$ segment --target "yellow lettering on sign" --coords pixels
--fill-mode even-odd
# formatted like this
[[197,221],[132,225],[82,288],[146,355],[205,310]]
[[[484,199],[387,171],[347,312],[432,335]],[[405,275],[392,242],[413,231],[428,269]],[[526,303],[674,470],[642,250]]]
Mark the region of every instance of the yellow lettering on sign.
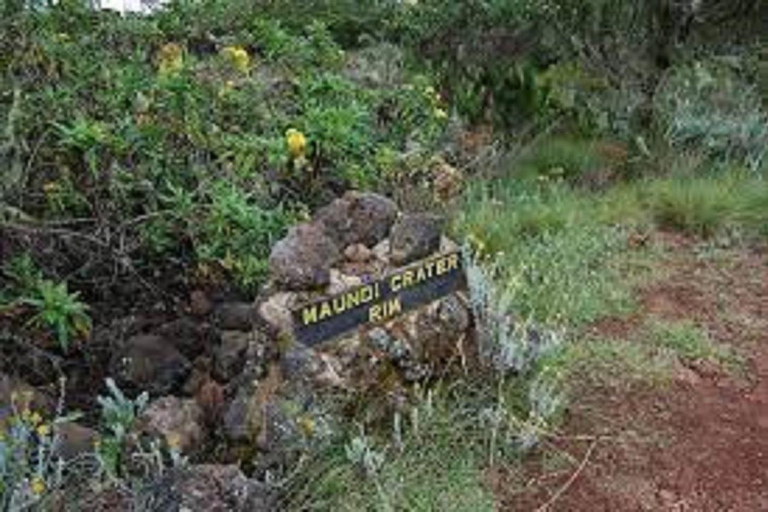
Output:
[[317,322],[318,318],[317,317],[317,306],[312,306],[303,309],[302,313],[302,317],[304,325],[309,325]]
[[459,268],[459,255],[457,254],[453,254],[447,257],[447,271],[456,270]]
[[370,302],[375,299],[374,298],[374,291],[373,287],[369,286],[366,286],[360,290],[361,300],[362,303],[366,303]]
[[399,297],[397,297],[384,304],[384,309],[386,318],[391,318],[398,315],[402,313],[402,305]]
[[413,271],[411,270],[407,270],[403,275],[403,288],[406,288],[412,286],[413,282]]
[[453,253],[429,261],[425,261],[411,268],[389,276],[387,281],[376,282],[350,290],[321,302],[303,307],[300,318],[304,326],[312,325],[337,315],[341,315],[361,306],[371,304],[368,311],[369,322],[379,322],[387,320],[402,313],[403,307],[400,298],[386,299],[382,302],[378,303],[382,296],[382,283],[388,293],[398,293],[429,280],[459,269],[461,264],[460,254]]
[[399,298],[394,298],[385,302],[371,306],[369,310],[369,322],[373,323],[385,321],[402,313],[402,304]]
[[382,311],[382,307],[379,305],[375,305],[370,307],[369,312],[369,322],[373,323],[381,320]]
[[346,302],[345,297],[343,295],[332,299],[333,310],[334,314],[339,314],[343,313],[346,309]]
[[352,292],[346,293],[346,305],[347,309],[351,309],[360,305],[361,299],[361,294],[359,289]]
[[433,273],[435,265],[435,261],[430,261],[424,264],[427,272],[427,277],[431,279],[433,277]]
[[324,319],[332,316],[333,314],[332,310],[328,302],[323,302],[320,308],[320,311],[319,320],[324,320]]
[[437,261],[437,275],[439,276],[445,273],[446,273],[446,258],[442,258]]

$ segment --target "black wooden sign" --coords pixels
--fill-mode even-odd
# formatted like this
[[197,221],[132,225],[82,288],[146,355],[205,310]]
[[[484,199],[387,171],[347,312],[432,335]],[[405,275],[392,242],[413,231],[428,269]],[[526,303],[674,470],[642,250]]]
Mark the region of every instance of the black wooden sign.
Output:
[[294,333],[297,341],[309,346],[328,340],[366,323],[378,323],[390,320],[408,311],[447,295],[465,286],[462,257],[458,251],[434,257],[397,270],[378,280],[367,283],[334,296],[303,305],[293,311]]

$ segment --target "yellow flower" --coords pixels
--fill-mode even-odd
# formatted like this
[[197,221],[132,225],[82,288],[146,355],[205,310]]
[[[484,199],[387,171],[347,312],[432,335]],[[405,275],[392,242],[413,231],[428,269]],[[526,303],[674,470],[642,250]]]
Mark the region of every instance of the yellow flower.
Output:
[[50,428],[49,426],[45,424],[40,424],[36,429],[37,434],[41,437],[45,437],[49,435],[50,433]]
[[32,425],[37,425],[42,422],[42,418],[40,414],[37,412],[33,412],[30,417],[29,420]]
[[31,484],[31,488],[32,492],[36,495],[42,495],[46,489],[46,485],[44,481],[41,477],[37,476],[33,478]]
[[302,157],[306,154],[307,141],[305,135],[301,132],[292,128],[286,131],[286,141],[289,153],[292,158],[297,159]]
[[166,436],[166,440],[168,447],[172,450],[178,451],[181,445],[181,439],[178,433],[168,433]]
[[249,71],[251,59],[248,53],[244,48],[237,46],[227,46],[221,52],[224,57],[228,59],[231,65],[238,71],[245,74]]
[[307,416],[303,416],[298,419],[298,425],[303,434],[307,437],[312,437],[316,430],[316,426],[315,422],[311,417]]
[[159,73],[163,76],[169,76],[177,73],[183,68],[183,49],[178,43],[167,43],[158,51],[157,58],[157,62]]
[[471,233],[467,236],[467,240],[471,248],[479,255],[483,255],[486,249],[486,244],[481,238],[481,237],[474,233]]

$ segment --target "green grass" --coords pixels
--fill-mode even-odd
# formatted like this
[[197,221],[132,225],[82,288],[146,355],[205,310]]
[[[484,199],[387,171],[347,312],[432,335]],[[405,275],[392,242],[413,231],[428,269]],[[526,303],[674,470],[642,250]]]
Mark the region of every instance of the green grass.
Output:
[[512,170],[511,176],[476,186],[468,192],[464,209],[456,218],[455,227],[459,237],[465,236],[490,257],[498,258],[504,271],[500,277],[513,291],[515,312],[545,322],[555,322],[575,326],[606,316],[625,313],[632,310],[631,288],[645,273],[637,271],[647,267],[653,256],[653,248],[640,251],[628,248],[628,236],[646,233],[655,228],[672,229],[695,236],[708,237],[738,233],[748,239],[768,235],[768,184],[758,177],[734,171],[706,176],[657,178],[619,184],[601,193],[590,193],[559,182],[534,183],[518,179]]
[[520,158],[515,167],[514,173],[516,178],[521,180],[542,179],[563,179],[573,183],[589,177],[590,174],[598,172],[610,165],[609,159],[600,153],[595,141],[561,137],[547,139],[538,144]]
[[531,187],[519,182],[502,182],[492,189],[475,190],[457,223],[459,234],[478,240],[487,254],[498,259],[503,275],[499,278],[506,283],[513,295],[513,306],[517,314],[542,322],[578,325],[606,315],[627,313],[633,306],[629,286],[634,280],[628,276],[635,274],[626,242],[626,229],[601,220],[601,201],[561,185]]
[[743,360],[729,347],[716,343],[703,328],[690,321],[671,322],[658,320],[652,320],[629,335],[628,339],[586,338],[569,343],[546,362],[547,370],[558,374],[567,387],[596,386],[606,388],[628,390],[636,386],[663,386],[669,383],[678,360],[684,363],[694,363],[698,361],[711,361],[729,371],[739,372],[743,367]]
[[637,187],[637,195],[649,211],[655,223],[660,226],[678,230],[691,234],[707,237],[729,229],[739,229],[765,234],[765,227],[768,222],[768,185],[765,181],[737,173],[727,173],[722,175],[696,178],[671,178],[647,182]]
[[569,387],[584,385],[594,385],[616,389],[626,389],[635,385],[650,386],[662,386],[669,382],[672,371],[672,360],[667,354],[661,353],[653,347],[622,340],[597,338],[580,340],[569,344],[549,362],[549,366],[558,372]]
[[712,339],[706,330],[690,321],[670,322],[663,322],[657,321],[649,324],[646,328],[645,337],[654,345],[671,351],[684,362],[693,362],[705,360],[717,363],[729,369],[740,369],[744,363],[737,354],[729,347],[718,344]]
[[[495,510],[493,496],[484,479],[483,470],[491,460],[504,464],[514,460],[518,453],[504,439],[521,425],[513,419],[526,416],[522,395],[527,387],[515,381],[497,382],[491,375],[479,382],[457,381],[449,388],[438,386],[430,398],[423,398],[412,411],[402,416],[401,443],[395,442],[391,425],[365,437],[373,451],[383,455],[383,462],[375,474],[365,473],[349,459],[342,443],[337,442],[326,451],[311,456],[292,483],[287,509],[299,511],[430,511],[479,512]],[[491,427],[486,416],[490,410],[504,411],[497,427]],[[355,431],[346,436],[348,440],[360,435]]]

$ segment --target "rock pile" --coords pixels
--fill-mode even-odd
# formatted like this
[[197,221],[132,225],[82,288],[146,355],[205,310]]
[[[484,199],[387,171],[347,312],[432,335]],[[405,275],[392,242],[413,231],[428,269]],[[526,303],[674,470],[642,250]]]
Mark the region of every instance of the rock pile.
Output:
[[313,347],[304,346],[294,340],[292,311],[307,302],[325,299],[385,276],[417,260],[458,250],[456,244],[443,235],[443,219],[433,215],[400,213],[393,202],[381,195],[351,192],[319,211],[312,220],[296,227],[274,247],[270,260],[271,280],[256,305],[256,320],[260,330],[266,334],[278,362],[268,374],[267,382],[247,378],[225,414],[228,434],[236,440],[258,438],[265,451],[282,451],[279,445],[322,435],[323,428],[331,428],[335,420],[322,410],[323,395],[340,392],[374,400],[384,398],[388,406],[397,406],[407,399],[410,385],[438,376],[448,364],[462,359],[470,321],[470,312],[463,292],[453,293],[386,322],[366,325]]
[[[313,220],[295,227],[284,239],[276,244],[270,259],[272,280],[258,306],[258,318],[274,337],[290,341],[293,329],[291,312],[301,304],[335,295],[382,277],[405,265],[438,254],[457,250],[457,246],[442,234],[443,218],[427,214],[402,214],[392,201],[377,194],[350,192],[319,211]],[[282,367],[290,373],[286,377],[296,377],[294,360],[310,358],[313,362],[302,367],[312,368],[310,379],[319,385],[332,384],[350,389],[360,390],[359,373],[372,377],[372,361],[386,362],[387,369],[394,369],[405,382],[420,380],[434,374],[442,358],[454,355],[469,326],[469,312],[463,294],[457,293],[439,299],[416,311],[402,316],[382,325],[368,325],[315,349],[292,345],[282,351]],[[304,354],[300,359],[295,352]]]

